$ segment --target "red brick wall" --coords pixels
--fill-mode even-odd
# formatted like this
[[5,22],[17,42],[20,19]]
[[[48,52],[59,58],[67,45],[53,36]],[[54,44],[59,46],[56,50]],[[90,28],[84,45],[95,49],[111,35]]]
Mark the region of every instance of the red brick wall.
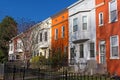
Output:
[[[106,56],[107,66],[108,72],[110,72],[112,74],[115,72],[120,75],[120,59],[110,59],[110,36],[114,35],[118,35],[119,37],[119,43],[118,43],[120,47],[120,0],[116,0],[118,1],[118,21],[113,23],[109,23],[109,7],[108,2],[111,0],[106,0],[105,1],[104,5],[102,6],[100,6],[96,8],[96,31],[97,29],[96,34],[97,34],[96,39],[97,43],[96,41],[96,47],[97,45],[96,49],[99,54],[99,41],[101,40],[105,40],[106,42]],[[100,27],[99,24],[99,15],[97,15],[101,12],[103,12],[104,18],[104,25]],[[96,5],[101,2],[105,0],[103,0],[96,0]],[[97,60],[99,63],[99,55],[97,55]],[[120,49],[119,52],[120,54]]]

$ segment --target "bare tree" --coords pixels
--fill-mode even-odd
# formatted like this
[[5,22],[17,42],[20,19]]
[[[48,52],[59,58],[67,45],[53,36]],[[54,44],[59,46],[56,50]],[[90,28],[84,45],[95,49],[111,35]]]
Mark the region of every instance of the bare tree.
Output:
[[[26,30],[22,33],[21,34],[23,35],[19,36],[19,37],[22,43],[23,59],[23,60],[25,64],[31,59],[34,48],[35,50],[37,35],[38,37],[38,31],[35,31],[35,28],[39,25],[37,24],[33,26],[33,24],[31,27],[31,24],[27,24],[29,25],[25,25],[27,26],[23,28]],[[27,28],[26,29],[26,27],[27,27]]]
[[18,27],[19,33],[24,32],[29,29],[29,28],[37,23],[38,22],[33,21],[30,19],[24,18],[20,18],[22,19],[17,20],[18,24]]

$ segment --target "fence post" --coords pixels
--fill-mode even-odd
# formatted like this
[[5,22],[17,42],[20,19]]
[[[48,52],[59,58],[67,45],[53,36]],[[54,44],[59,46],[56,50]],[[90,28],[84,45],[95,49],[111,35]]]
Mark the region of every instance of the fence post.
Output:
[[6,80],[6,71],[7,67],[6,69],[6,63],[4,63],[4,67],[3,70],[4,68],[3,76],[3,80]]
[[13,69],[13,80],[15,80],[15,76],[16,66],[14,64]]
[[38,80],[40,80],[40,68],[38,68]]
[[24,80],[25,76],[25,66],[23,69],[23,80]]
[[65,72],[65,80],[67,80],[67,69]]

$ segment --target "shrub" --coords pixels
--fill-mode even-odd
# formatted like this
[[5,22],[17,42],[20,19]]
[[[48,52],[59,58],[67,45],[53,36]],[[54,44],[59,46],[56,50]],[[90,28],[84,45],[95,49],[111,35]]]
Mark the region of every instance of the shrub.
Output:
[[65,65],[67,65],[67,54],[60,52],[62,51],[58,51],[54,53],[53,52],[52,57],[50,57],[48,61],[50,65],[51,63],[52,67],[56,67],[57,68],[61,67]]
[[43,56],[36,56],[32,58],[30,62],[33,69],[34,68],[39,68],[40,66],[44,66],[46,63],[46,58]]

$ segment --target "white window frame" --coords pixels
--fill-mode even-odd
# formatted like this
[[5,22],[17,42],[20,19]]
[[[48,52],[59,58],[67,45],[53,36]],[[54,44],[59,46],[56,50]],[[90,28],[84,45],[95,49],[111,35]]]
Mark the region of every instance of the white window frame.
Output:
[[[119,40],[118,35],[113,35],[115,36],[111,36],[110,39],[110,59],[119,59]],[[113,52],[112,54],[112,47],[115,47],[113,46],[118,46],[118,56],[112,56]],[[116,37],[117,39],[117,44],[116,45],[112,45],[112,37]]]
[[[82,15],[82,28],[81,26],[82,30],[83,31],[89,30],[88,29],[88,16],[86,15]],[[83,17],[86,17],[87,25],[87,29],[84,30],[83,27]]]
[[[109,5],[109,23],[112,23],[118,21],[118,13],[117,4],[117,0],[110,0],[108,7]],[[111,3],[115,3],[114,2],[116,3],[115,7],[116,7],[115,11],[116,9],[116,15],[117,17],[115,21],[111,21],[111,11],[112,13],[111,9],[111,5],[110,7]],[[113,9],[113,11],[114,11],[114,10]]]
[[[104,17],[103,12],[100,12],[99,15],[99,26],[103,26],[104,24]],[[101,21],[102,19],[102,23]],[[102,16],[101,17],[101,15],[102,15]]]

